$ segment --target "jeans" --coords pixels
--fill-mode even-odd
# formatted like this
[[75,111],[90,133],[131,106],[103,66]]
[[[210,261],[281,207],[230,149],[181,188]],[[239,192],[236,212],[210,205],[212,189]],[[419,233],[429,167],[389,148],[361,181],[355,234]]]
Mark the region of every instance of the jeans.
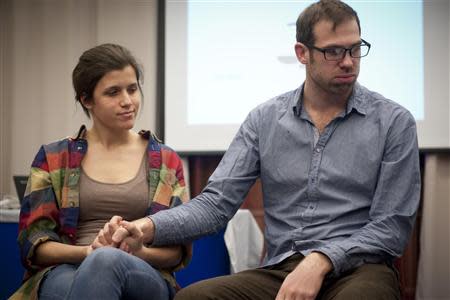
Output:
[[174,295],[174,290],[163,278],[158,271],[146,262],[119,249],[108,247],[104,247],[93,251],[80,265],[62,264],[56,267],[46,274],[40,287],[39,294],[39,300],[53,299],[128,299],[132,300],[145,299],[155,299],[160,300],[172,299]]

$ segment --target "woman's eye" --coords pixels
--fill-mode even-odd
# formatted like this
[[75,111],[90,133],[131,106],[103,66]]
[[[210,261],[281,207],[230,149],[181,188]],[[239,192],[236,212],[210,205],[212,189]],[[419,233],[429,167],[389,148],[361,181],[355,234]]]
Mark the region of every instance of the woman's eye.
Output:
[[137,91],[137,87],[135,86],[130,87],[128,88],[128,92],[131,94],[135,93]]
[[114,96],[118,94],[118,91],[116,90],[109,90],[111,91],[107,91],[106,94],[106,95],[110,96]]

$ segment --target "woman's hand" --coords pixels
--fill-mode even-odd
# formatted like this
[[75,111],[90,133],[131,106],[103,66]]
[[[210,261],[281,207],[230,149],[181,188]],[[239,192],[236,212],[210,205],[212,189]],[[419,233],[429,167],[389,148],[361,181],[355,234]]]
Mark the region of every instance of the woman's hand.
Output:
[[118,216],[113,216],[104,226],[99,232],[94,240],[90,246],[91,249],[87,249],[87,255],[88,255],[94,250],[101,247],[109,246],[114,247],[118,247],[118,244],[113,242],[112,237],[114,233],[119,227],[120,222],[122,221],[122,217]]
[[94,250],[93,246],[92,248],[92,243],[91,245],[85,246],[85,257],[89,256]]

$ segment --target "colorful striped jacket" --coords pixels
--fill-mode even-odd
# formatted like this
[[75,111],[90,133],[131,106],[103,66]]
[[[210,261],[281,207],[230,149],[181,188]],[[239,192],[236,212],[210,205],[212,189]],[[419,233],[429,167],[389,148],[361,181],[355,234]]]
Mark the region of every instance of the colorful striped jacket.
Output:
[[[70,244],[75,244],[79,210],[79,189],[80,167],[88,146],[85,136],[86,129],[83,125],[75,138],[67,138],[41,147],[32,164],[30,175],[20,213],[18,241],[22,263],[26,267],[25,281],[20,288],[10,299],[37,299],[38,288],[41,279],[50,268],[42,268],[33,264],[33,256],[37,247],[42,243],[48,241],[55,241]],[[149,141],[147,148],[149,195],[149,205],[147,213],[150,214],[179,205],[188,199],[184,180],[182,163],[178,155],[171,149],[158,141],[156,137],[148,131],[140,131],[140,135]],[[185,245],[182,263],[170,270],[160,270],[162,274],[172,285],[176,284],[172,272],[185,266],[189,263],[192,253],[192,245]]]

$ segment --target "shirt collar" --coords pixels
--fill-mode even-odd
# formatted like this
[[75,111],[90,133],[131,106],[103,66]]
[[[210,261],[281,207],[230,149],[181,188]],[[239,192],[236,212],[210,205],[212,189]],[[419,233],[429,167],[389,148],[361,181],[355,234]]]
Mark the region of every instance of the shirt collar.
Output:
[[[349,98],[345,114],[348,115],[354,110],[362,115],[366,115],[366,104],[367,100],[363,97],[362,88],[358,82],[356,82],[352,93]],[[304,83],[294,92],[294,100],[293,111],[296,116],[300,117],[302,113],[303,96],[304,90]]]
[[[149,141],[150,137],[151,137],[161,143],[162,143],[160,139],[155,134],[148,130],[141,130],[137,133]],[[83,140],[86,138],[86,134],[87,130],[86,126],[83,124],[78,131],[77,135],[71,139],[75,140]]]
[[356,82],[354,86],[354,88],[352,94],[351,94],[347,104],[346,114],[349,114],[353,110],[363,115],[366,115],[367,111],[367,100],[364,96],[363,98],[363,93],[361,85],[357,82]]
[[85,139],[87,130],[85,125],[83,124],[78,131],[77,135],[71,139],[76,140]]

